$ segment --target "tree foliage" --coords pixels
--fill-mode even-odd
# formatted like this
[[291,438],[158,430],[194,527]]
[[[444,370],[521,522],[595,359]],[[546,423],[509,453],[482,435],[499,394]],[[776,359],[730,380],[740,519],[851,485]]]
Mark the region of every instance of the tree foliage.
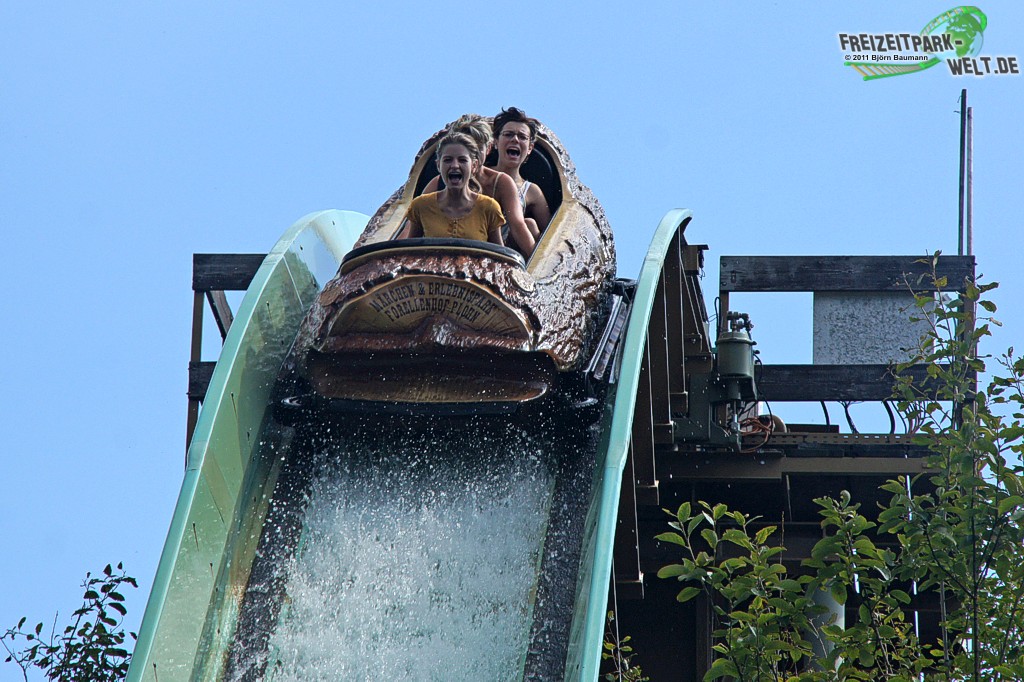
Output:
[[[656,538],[679,546],[683,560],[660,569],[659,577],[681,580],[680,602],[705,593],[713,610],[716,659],[704,680],[727,678],[750,681],[887,680],[1024,680],[1024,510],[1024,360],[1010,350],[995,358],[978,354],[978,348],[998,322],[988,316],[997,308],[982,296],[998,285],[968,283],[955,298],[920,293],[914,320],[926,320],[929,328],[915,357],[896,368],[896,402],[917,443],[929,449],[927,472],[913,478],[902,477],[883,484],[886,500],[869,519],[846,491],[837,499],[817,498],[823,536],[800,566],[783,564],[784,542],[777,527],[722,505],[684,503],[673,513],[672,530]],[[940,605],[939,640],[922,642],[915,631],[912,602],[929,599]],[[824,593],[857,615],[841,627],[820,602]],[[916,383],[904,370],[914,363],[925,363],[928,380]],[[977,376],[993,371],[984,390],[977,390]],[[932,274],[932,285],[941,292],[949,284]]]
[[100,577],[87,573],[82,585],[85,589],[82,606],[73,613],[72,620],[61,632],[57,632],[56,618],[48,634],[44,634],[45,625],[41,622],[26,630],[27,617],[22,617],[16,625],[0,635],[0,640],[8,654],[4,662],[19,665],[26,682],[31,669],[39,669],[49,681],[80,682],[85,680],[103,682],[122,680],[126,676],[132,654],[125,646],[126,637],[137,638],[135,633],[126,633],[121,625],[127,612],[124,595],[120,591],[125,584],[137,588],[137,580],[127,575],[119,562],[116,571],[108,563]]
[[633,662],[634,652],[631,643],[631,636],[620,636],[615,619],[615,611],[608,611],[606,617],[606,626],[602,654],[603,667],[607,670],[601,679],[611,682],[649,682],[650,678],[644,675],[640,666]]

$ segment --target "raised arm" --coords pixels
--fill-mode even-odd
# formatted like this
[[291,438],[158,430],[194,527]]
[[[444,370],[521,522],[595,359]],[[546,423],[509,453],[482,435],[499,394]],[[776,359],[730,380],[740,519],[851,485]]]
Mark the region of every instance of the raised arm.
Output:
[[506,173],[500,173],[495,188],[495,198],[499,204],[509,227],[510,233],[516,244],[522,251],[524,256],[529,257],[535,246],[535,241],[525,221],[515,182]]

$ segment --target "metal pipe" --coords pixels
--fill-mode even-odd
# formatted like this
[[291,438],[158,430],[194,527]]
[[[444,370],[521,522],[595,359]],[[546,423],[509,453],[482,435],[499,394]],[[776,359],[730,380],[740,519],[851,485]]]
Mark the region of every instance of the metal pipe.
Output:
[[965,211],[966,233],[966,255],[973,255],[973,227],[972,223],[973,211],[973,109],[968,106],[967,114],[966,166],[967,164],[966,179],[966,204]]
[[964,255],[964,242],[965,232],[964,228],[965,200],[965,175],[966,153],[967,109],[967,92],[966,88],[961,91],[960,112],[961,117],[960,128],[959,185],[958,243],[958,255]]

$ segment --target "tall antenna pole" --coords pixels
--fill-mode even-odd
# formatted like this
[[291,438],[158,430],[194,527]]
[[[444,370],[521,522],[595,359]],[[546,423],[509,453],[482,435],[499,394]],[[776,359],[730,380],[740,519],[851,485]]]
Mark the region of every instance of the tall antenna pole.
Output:
[[967,172],[966,179],[966,200],[965,211],[966,233],[966,255],[973,255],[973,203],[973,111],[971,107],[967,107],[967,126],[966,159]]
[[965,251],[965,178],[966,156],[967,114],[967,91],[965,87],[961,92],[960,105],[961,124],[960,129],[959,204],[958,229],[958,255],[964,255]]

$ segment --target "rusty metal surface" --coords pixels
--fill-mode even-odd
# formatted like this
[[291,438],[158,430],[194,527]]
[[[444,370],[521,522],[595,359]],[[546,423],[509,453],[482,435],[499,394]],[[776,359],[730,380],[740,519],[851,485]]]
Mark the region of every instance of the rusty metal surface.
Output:
[[[362,265],[328,283],[317,302],[324,310],[324,319],[312,341],[315,348],[323,352],[339,352],[357,350],[412,350],[422,344],[427,348],[434,347],[465,348],[473,346],[477,335],[487,337],[487,344],[506,350],[529,350],[535,343],[534,330],[540,325],[536,313],[536,290],[516,266],[483,256],[473,256],[433,254],[408,256],[390,253]],[[440,318],[430,329],[409,328],[401,322],[410,315],[386,314],[395,307],[383,307],[392,301],[384,288],[398,285],[407,296],[395,305],[421,305],[429,311],[429,304],[448,303],[442,290],[445,280],[465,299],[470,297],[462,292],[475,294],[472,301],[456,309],[449,305],[436,315],[417,315],[414,320]],[[501,320],[490,321],[489,309],[498,307],[509,308],[521,323],[513,325]],[[358,313],[372,311],[380,307],[376,330],[369,326],[374,323]],[[458,314],[464,309],[469,313],[476,313],[491,324],[476,325],[477,320]],[[385,333],[388,326],[393,333]]]

